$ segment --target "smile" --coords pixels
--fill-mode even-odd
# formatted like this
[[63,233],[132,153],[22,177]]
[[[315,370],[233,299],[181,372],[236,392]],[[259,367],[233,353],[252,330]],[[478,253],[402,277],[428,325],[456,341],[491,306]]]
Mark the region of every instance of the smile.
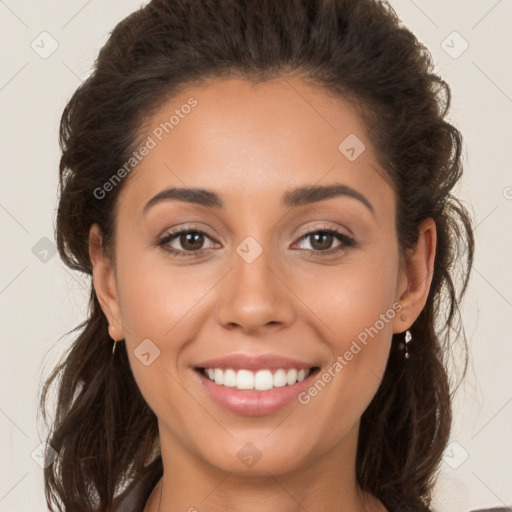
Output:
[[248,390],[265,391],[274,388],[279,388],[293,385],[302,381],[309,376],[311,369],[279,369],[275,370],[267,369],[262,369],[256,372],[245,369],[236,370],[232,369],[209,368],[202,369],[204,375],[216,384],[240,390]]
[[302,369],[289,368],[267,369],[263,368],[253,371],[242,368],[237,370],[230,368],[208,368],[196,367],[194,373],[199,380],[200,387],[206,392],[206,396],[223,409],[240,415],[251,416],[260,416],[272,414],[297,401],[299,395],[309,387],[314,376],[320,371],[320,367],[300,368]]

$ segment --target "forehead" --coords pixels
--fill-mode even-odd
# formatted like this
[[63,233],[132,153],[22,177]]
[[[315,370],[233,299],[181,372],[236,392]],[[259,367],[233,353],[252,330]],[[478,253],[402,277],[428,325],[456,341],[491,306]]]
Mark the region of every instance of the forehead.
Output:
[[327,184],[339,182],[368,191],[389,187],[378,173],[377,159],[361,118],[349,101],[328,93],[322,88],[309,85],[297,78],[283,78],[257,83],[233,78],[214,80],[205,86],[191,86],[163,104],[146,124],[140,138],[150,148],[136,165],[122,193],[122,201],[140,210],[144,201],[167,186],[210,188],[226,198],[239,196],[241,192],[248,198],[256,194],[277,194],[293,185]]

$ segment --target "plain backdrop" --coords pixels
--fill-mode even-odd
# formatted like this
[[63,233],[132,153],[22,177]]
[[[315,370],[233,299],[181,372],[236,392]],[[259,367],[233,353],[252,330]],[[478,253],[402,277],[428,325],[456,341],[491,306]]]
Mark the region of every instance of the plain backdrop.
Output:
[[[142,3],[134,0],[50,0],[43,2],[23,0],[0,0],[1,73],[0,78],[0,132],[1,150],[0,219],[1,241],[0,289],[1,371],[0,406],[0,512],[37,512],[45,510],[40,454],[44,432],[35,412],[41,383],[73,338],[65,334],[85,318],[88,281],[65,268],[55,252],[53,230],[56,206],[59,153],[57,138],[60,114],[75,88],[87,77],[98,51],[112,27]],[[511,0],[392,0],[391,4],[405,23],[431,51],[439,74],[452,86],[453,102],[450,119],[464,134],[465,176],[457,194],[471,206],[476,226],[477,251],[473,273],[463,312],[471,359],[468,375],[456,395],[453,435],[441,468],[435,499],[436,512],[461,512],[483,507],[512,505],[512,274],[509,267],[512,260],[511,224],[512,216],[512,73],[510,65],[512,4]]]

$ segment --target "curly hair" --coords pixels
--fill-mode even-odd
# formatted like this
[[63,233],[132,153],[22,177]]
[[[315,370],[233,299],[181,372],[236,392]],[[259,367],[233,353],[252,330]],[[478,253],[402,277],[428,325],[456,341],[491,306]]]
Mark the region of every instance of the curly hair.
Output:
[[[157,108],[187,87],[218,77],[237,77],[249,80],[264,80],[292,73],[356,105],[376,149],[378,159],[396,193],[396,231],[402,255],[416,243],[421,221],[432,217],[438,232],[433,278],[426,305],[410,329],[416,342],[410,346],[410,357],[405,365],[398,337],[394,335],[386,370],[378,391],[361,418],[355,473],[360,487],[377,497],[390,510],[428,510],[439,464],[450,433],[453,384],[448,368],[448,360],[457,339],[465,343],[458,306],[468,283],[474,250],[472,222],[467,210],[452,191],[462,175],[462,136],[446,119],[451,99],[449,85],[434,73],[431,54],[401,22],[388,3],[371,0],[154,0],[119,22],[100,51],[92,73],[74,93],[63,112],[60,131],[61,160],[56,235],[59,254],[68,267],[92,276],[87,237],[94,222],[102,229],[105,253],[112,249],[117,199],[126,179],[100,201],[93,194],[132,154],[143,125]],[[143,399],[132,373],[124,345],[111,361],[112,339],[91,281],[88,318],[73,330],[77,338],[45,382],[39,405],[47,422],[48,389],[57,384],[58,392],[48,442],[60,456],[44,471],[46,500],[50,510],[85,512],[110,510],[115,499],[132,484],[146,478],[154,484],[163,473],[156,416]]]

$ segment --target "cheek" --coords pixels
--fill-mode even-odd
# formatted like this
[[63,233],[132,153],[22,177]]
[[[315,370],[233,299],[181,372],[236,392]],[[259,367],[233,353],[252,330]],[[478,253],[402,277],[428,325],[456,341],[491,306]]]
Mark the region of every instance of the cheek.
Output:
[[168,264],[162,256],[146,250],[127,252],[126,248],[118,250],[117,274],[119,299],[126,346],[134,376],[145,399],[154,410],[166,411],[169,401],[180,402],[180,412],[190,408],[187,414],[192,415],[197,412],[185,399],[180,383],[182,375],[177,371],[184,348],[193,341],[193,337],[204,318],[204,310],[208,295],[218,280],[218,275],[205,266],[198,265],[192,269]]
[[[398,268],[398,256],[393,254],[389,252],[381,251],[364,255],[337,267],[319,267],[310,273],[308,279],[301,284],[300,294],[325,325],[331,346],[337,354],[345,351],[347,342],[354,339],[376,324],[379,332],[381,331],[385,338],[392,332],[392,326],[390,321],[396,313],[395,309]],[[385,315],[384,324],[381,315]]]
[[154,260],[143,256],[134,261],[118,262],[119,297],[123,322],[129,343],[134,343],[141,338],[154,338],[160,340],[168,339],[178,324],[188,320],[188,315],[192,316],[210,287],[207,283],[211,280],[199,270],[191,272],[172,267],[160,262],[155,264]]
[[[315,286],[308,280],[298,294],[305,300],[318,317],[317,323],[331,354],[331,364],[322,371],[302,399],[302,403],[314,409],[318,425],[327,424],[337,425],[336,432],[345,431],[359,419],[377,391],[387,363],[393,331],[393,320],[401,308],[395,297],[399,256],[362,259],[356,264],[328,270],[328,276],[316,275]],[[326,443],[330,442],[331,434],[327,434]]]

